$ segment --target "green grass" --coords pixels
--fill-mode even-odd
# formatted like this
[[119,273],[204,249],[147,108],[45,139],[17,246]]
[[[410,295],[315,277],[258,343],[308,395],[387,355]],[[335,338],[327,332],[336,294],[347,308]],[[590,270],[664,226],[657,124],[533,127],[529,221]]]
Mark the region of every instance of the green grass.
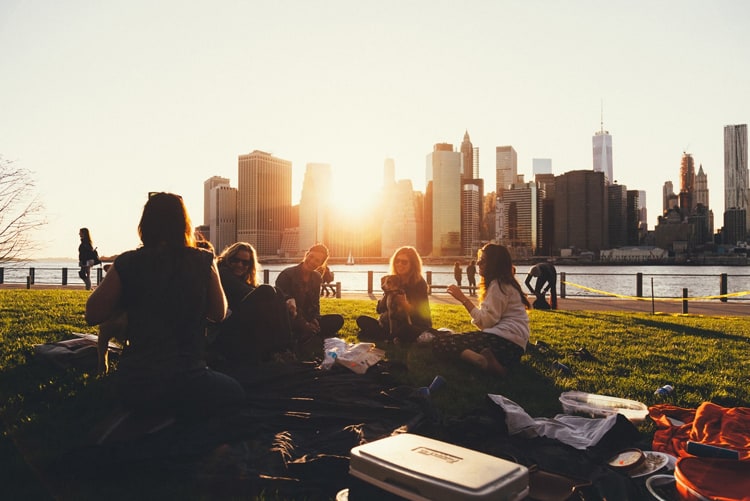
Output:
[[[385,345],[387,359],[405,363],[404,384],[425,386],[439,373],[449,383],[432,397],[444,415],[458,415],[484,405],[486,393],[501,394],[521,405],[533,417],[550,417],[562,411],[558,398],[563,391],[578,390],[638,400],[648,405],[663,402],[653,395],[655,389],[669,382],[676,390],[667,402],[691,409],[708,400],[727,407],[750,406],[750,317],[715,317],[592,312],[559,311],[531,311],[531,342],[546,341],[558,354],[526,353],[520,366],[505,379],[496,378],[458,360],[454,363],[434,360],[428,347]],[[78,421],[93,422],[104,406],[93,404],[111,401],[111,396],[103,392],[101,381],[76,370],[62,371],[34,362],[31,345],[70,338],[72,332],[96,332],[82,319],[88,292],[71,290],[0,290],[0,420],[2,424],[0,480],[5,488],[12,485],[14,498],[41,499],[43,492],[16,442],[54,444],[56,450],[45,450],[51,456],[70,445],[59,423],[69,423],[71,431]],[[339,312],[347,319],[340,336],[356,343],[356,316],[374,315],[375,301],[323,299],[322,313]],[[446,327],[457,332],[472,330],[464,308],[454,305],[433,304],[434,327]],[[584,345],[598,360],[580,362],[571,352]],[[557,359],[573,369],[570,378],[556,372],[550,366]],[[84,387],[88,387],[85,398],[76,398]],[[648,421],[641,430],[650,433]]]

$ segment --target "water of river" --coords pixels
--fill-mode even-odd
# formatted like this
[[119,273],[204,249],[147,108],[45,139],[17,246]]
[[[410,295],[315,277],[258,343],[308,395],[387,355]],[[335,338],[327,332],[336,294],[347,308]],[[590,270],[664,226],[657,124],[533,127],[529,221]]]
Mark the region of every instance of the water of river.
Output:
[[[612,294],[628,296],[636,296],[637,274],[642,273],[642,296],[650,297],[669,298],[682,298],[683,288],[687,288],[689,297],[694,298],[715,296],[720,294],[720,278],[722,274],[727,274],[727,292],[737,294],[736,299],[750,299],[750,267],[734,266],[583,266],[561,265],[557,267],[558,274],[565,273],[565,288],[567,296],[591,296],[598,297]],[[68,269],[68,284],[82,284],[77,275],[77,263],[72,260],[41,260],[22,264],[4,264],[3,274],[5,283],[25,283],[30,267],[34,267],[35,284],[62,284],[63,267]],[[336,282],[341,282],[342,291],[362,292],[368,290],[368,272],[373,271],[373,287],[377,293],[379,289],[380,277],[388,272],[388,264],[366,264],[344,265],[332,265]],[[453,283],[453,265],[426,265],[424,270],[430,272],[432,285],[445,286]],[[286,265],[268,265],[269,283],[273,283],[278,274]],[[527,267],[519,267],[517,278],[522,285],[526,275]],[[462,285],[466,285],[465,274]],[[97,274],[92,271],[92,279]]]

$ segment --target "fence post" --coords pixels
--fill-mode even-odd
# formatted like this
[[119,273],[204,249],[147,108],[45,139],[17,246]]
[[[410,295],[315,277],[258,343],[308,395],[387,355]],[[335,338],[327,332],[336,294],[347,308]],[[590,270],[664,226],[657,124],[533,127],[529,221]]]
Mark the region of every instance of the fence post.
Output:
[[0,267],[0,284],[3,284],[4,282],[4,268],[2,267]]
[[29,289],[31,288],[31,283],[32,283],[30,275],[27,275],[26,280],[26,288]]
[[265,284],[269,284],[270,278],[270,270],[268,269],[264,269],[263,272],[263,283]]
[[687,288],[683,288],[682,314],[687,314],[688,312],[688,303],[687,299],[688,295],[688,290]]
[[636,276],[637,281],[636,286],[636,296],[639,297],[643,297],[643,274],[639,272]]
[[64,267],[62,270],[62,285],[64,286],[68,285],[68,268]]
[[560,298],[565,299],[566,295],[566,283],[565,285],[566,277],[566,273],[564,272],[560,272]]
[[368,269],[367,276],[367,290],[368,294],[373,294],[373,271],[369,270]]
[[339,299],[341,298],[341,282],[336,282],[335,285],[336,288],[335,297]]
[[30,267],[29,270],[29,275],[28,277],[30,281],[30,283],[32,286],[35,282],[35,269],[34,267]]
[[727,298],[726,295],[728,292],[728,285],[727,274],[723,272],[720,276],[720,295],[723,295],[720,299],[721,302],[727,302]]
[[97,286],[100,284],[103,278],[103,269],[104,268],[100,267],[96,269],[96,274]]
[[428,294],[431,294],[432,284],[432,272],[433,271],[429,270],[425,272],[427,285],[428,287]]

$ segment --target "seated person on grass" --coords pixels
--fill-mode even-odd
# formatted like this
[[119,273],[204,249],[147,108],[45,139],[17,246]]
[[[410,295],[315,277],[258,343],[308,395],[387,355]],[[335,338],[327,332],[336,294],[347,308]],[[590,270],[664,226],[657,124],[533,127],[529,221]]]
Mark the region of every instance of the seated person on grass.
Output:
[[[496,244],[487,244],[479,250],[477,263],[480,280],[479,288],[481,304],[476,307],[457,285],[450,285],[446,291],[461,303],[470,314],[472,323],[481,330],[459,334],[446,333],[434,330],[435,337],[431,341],[433,353],[439,356],[458,357],[491,372],[501,375],[507,374],[508,369],[519,362],[529,340],[530,333],[528,313],[529,303],[514,275],[510,254],[506,247]],[[430,336],[424,335],[426,341]]]
[[270,360],[275,355],[291,350],[292,343],[290,322],[283,295],[272,286],[258,283],[259,266],[256,252],[252,245],[246,242],[237,242],[226,248],[217,259],[217,263],[222,285],[228,301],[229,309],[228,317],[218,327],[218,333],[209,350],[233,364],[244,364]]

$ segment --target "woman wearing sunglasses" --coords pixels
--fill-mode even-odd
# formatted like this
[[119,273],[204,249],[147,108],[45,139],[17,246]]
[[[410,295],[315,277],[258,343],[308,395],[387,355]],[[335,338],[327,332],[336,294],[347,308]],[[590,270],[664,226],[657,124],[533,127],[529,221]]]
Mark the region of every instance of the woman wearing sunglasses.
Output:
[[228,317],[219,327],[217,336],[211,347],[211,351],[217,353],[227,361],[233,364],[246,364],[269,360],[276,354],[292,349],[291,331],[283,297],[273,286],[259,283],[258,276],[259,266],[256,252],[252,245],[246,242],[237,242],[226,248],[217,259],[217,263],[223,289],[226,295],[230,312]]
[[[393,334],[392,338],[404,342],[412,342],[424,331],[431,330],[432,324],[427,283],[422,274],[422,260],[415,248],[410,246],[406,246],[398,248],[391,257],[389,274],[397,277],[406,297],[405,309],[409,316],[411,323],[402,326],[400,331]],[[356,321],[361,331],[359,337],[363,340],[388,340],[391,336],[377,319],[367,316],[359,316]],[[385,296],[377,302],[376,313],[382,314],[387,312],[387,300]]]

